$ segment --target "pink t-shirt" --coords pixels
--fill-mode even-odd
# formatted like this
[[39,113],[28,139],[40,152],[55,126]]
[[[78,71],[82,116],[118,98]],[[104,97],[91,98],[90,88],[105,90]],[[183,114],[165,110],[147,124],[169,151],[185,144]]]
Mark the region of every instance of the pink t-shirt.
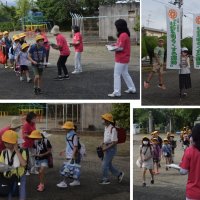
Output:
[[60,51],[60,55],[65,56],[69,56],[70,54],[70,52],[68,44],[66,39],[62,34],[58,34],[56,37],[57,45],[61,47]]
[[23,148],[32,148],[34,143],[34,140],[27,137],[24,135],[26,134],[30,135],[33,130],[36,130],[36,127],[34,123],[28,123],[26,122],[23,126],[22,130],[22,134],[23,138],[25,141],[23,144]]
[[188,147],[185,151],[181,162],[180,165],[181,168],[188,170],[188,179],[186,187],[186,194],[187,198],[194,199],[200,199],[200,151],[196,148],[192,146],[190,147]]
[[0,152],[5,149],[5,146],[2,140],[2,136],[4,132],[10,129],[10,126],[7,126],[3,128],[0,130]]
[[75,50],[75,52],[83,52],[83,45],[82,36],[80,32],[76,32],[78,33],[75,33],[73,39],[73,43],[75,43],[79,41],[81,43],[79,44],[74,46]]
[[122,63],[122,64],[126,64],[130,62],[130,53],[131,51],[130,38],[127,33],[121,33],[117,41],[116,46],[124,48],[123,49],[123,51],[119,51],[117,52],[116,50],[115,55],[115,62]]
[[47,37],[45,33],[40,34],[43,36],[44,40],[44,46],[46,50],[50,50],[50,45]]

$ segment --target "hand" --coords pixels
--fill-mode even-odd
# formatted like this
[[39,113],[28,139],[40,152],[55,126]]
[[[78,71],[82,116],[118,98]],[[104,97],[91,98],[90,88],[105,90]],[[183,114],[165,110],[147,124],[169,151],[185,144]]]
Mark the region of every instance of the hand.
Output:
[[17,143],[14,145],[14,149],[16,153],[18,150],[18,145]]
[[59,153],[59,156],[64,156],[64,153],[66,152],[63,151]]
[[32,61],[33,64],[36,65],[37,65],[37,62],[36,61]]

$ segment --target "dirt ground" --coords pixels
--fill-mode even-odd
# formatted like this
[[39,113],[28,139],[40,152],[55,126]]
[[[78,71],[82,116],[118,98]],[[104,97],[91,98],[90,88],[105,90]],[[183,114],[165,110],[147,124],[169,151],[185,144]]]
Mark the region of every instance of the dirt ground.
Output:
[[[38,183],[38,179],[37,175],[27,176],[27,200],[63,200],[67,199],[80,200],[114,200],[112,199],[121,200],[130,200],[130,140],[123,144],[118,145],[118,152],[113,162],[116,167],[125,172],[124,180],[119,184],[116,179],[116,178],[110,175],[111,185],[99,185],[98,182],[101,177],[101,160],[97,157],[96,152],[96,147],[102,142],[103,136],[103,130],[102,132],[102,136],[88,136],[80,135],[80,141],[86,145],[87,156],[83,160],[81,164],[81,185],[76,187],[69,187],[65,189],[56,188],[56,184],[60,182],[62,178],[59,174],[60,168],[65,159],[59,156],[59,152],[65,149],[65,135],[60,135],[52,134],[49,138],[53,147],[54,167],[53,169],[47,169],[45,183],[46,181],[46,190],[42,193],[38,193],[36,190]],[[9,116],[4,118],[0,118],[0,127],[5,126],[9,120]],[[44,127],[44,123],[37,123],[37,128]],[[69,184],[71,181],[69,179]]]
[[[155,184],[153,185],[150,184],[150,175],[148,171],[147,175],[147,179],[146,180],[147,186],[146,188],[142,187],[142,169],[138,168],[136,164],[135,164],[137,159],[139,155],[139,145],[141,144],[141,140],[144,135],[138,134],[140,135],[134,135],[133,149],[134,151],[133,174],[134,186],[133,188],[134,192],[133,199],[136,200],[152,200],[156,199],[163,200],[184,200],[185,198],[185,189],[187,181],[187,176],[184,176],[180,175],[178,171],[174,169],[169,169],[169,171],[165,171],[165,163],[163,159],[162,158],[161,165],[160,174],[155,176]],[[179,136],[176,136],[175,140],[177,140],[177,147],[175,151],[175,158],[174,160],[175,164],[179,164],[183,155],[183,150],[179,141]],[[166,135],[160,135],[163,139]]]
[[[83,73],[75,75],[70,74],[74,69],[74,50],[72,46],[71,53],[66,64],[70,75],[70,80],[58,81],[53,80],[57,75],[57,68],[56,64],[59,56],[59,52],[51,48],[49,61],[51,64],[44,70],[42,88],[44,93],[38,96],[34,95],[33,90],[33,83],[20,82],[18,76],[17,78],[15,74],[12,69],[4,69],[2,65],[0,65],[0,77],[1,75],[0,85],[1,99],[108,99],[110,98],[106,95],[113,92],[113,83],[114,61],[114,53],[110,52],[106,49],[105,44],[96,42],[95,44],[85,44],[84,49],[82,56]],[[139,46],[132,46],[131,61],[129,67],[129,71],[132,78],[136,86],[137,92],[136,94],[125,94],[123,91],[127,89],[125,85],[124,81],[122,81],[122,95],[120,99],[140,99],[140,77],[139,73],[140,69],[139,64]],[[55,37],[49,34],[48,33],[48,38],[50,42],[56,43]],[[62,33],[67,37],[68,43],[72,40],[69,35],[71,33]],[[33,44],[34,42],[34,38],[27,38],[27,42]],[[30,74],[33,79],[33,74],[30,66]],[[11,33],[11,37],[12,35],[15,33]]]

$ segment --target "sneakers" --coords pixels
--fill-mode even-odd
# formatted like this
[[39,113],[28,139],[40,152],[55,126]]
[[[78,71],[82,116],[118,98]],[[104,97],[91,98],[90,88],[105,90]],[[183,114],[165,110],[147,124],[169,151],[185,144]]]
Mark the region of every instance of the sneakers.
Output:
[[59,76],[53,79],[56,81],[62,81],[63,79],[63,77]]
[[166,90],[166,88],[164,84],[159,84],[158,87],[164,90]]
[[81,72],[77,70],[75,70],[71,73],[74,74],[79,74]]
[[147,89],[150,87],[150,83],[146,81],[144,81],[144,88]]
[[31,82],[31,78],[29,76],[27,79],[28,84],[29,83]]
[[32,166],[30,173],[33,174],[38,175],[40,173],[33,167]]
[[79,186],[80,185],[80,181],[76,180],[73,181],[73,182],[68,185],[73,186]]
[[121,183],[123,179],[124,175],[124,172],[120,172],[120,175],[118,177],[118,182]]
[[98,183],[102,185],[106,185],[110,184],[110,181],[109,180],[102,180]]
[[151,183],[152,184],[154,184],[154,180],[152,178]]
[[67,183],[65,181],[61,181],[58,185],[57,183],[57,187],[62,188],[67,188]]
[[146,187],[146,183],[145,182],[141,185],[144,187]]
[[43,192],[45,190],[44,186],[45,185],[40,183],[37,188],[38,193],[39,192]]
[[37,95],[42,94],[42,92],[40,88],[34,88],[34,92],[36,96]]
[[24,79],[21,75],[20,77],[20,81],[24,81]]
[[116,97],[121,97],[121,95],[117,94],[113,92],[114,93],[108,94],[108,97],[113,97],[111,98]]
[[30,174],[28,170],[25,175],[28,176],[30,176]]
[[70,75],[66,75],[62,77],[62,78],[66,80],[71,78],[68,76]]
[[136,90],[129,89],[124,91],[124,92],[128,94],[135,94],[136,92]]

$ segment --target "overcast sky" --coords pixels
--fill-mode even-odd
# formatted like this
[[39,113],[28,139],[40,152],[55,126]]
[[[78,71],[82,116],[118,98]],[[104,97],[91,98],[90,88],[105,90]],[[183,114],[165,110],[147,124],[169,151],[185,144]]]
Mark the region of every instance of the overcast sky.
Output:
[[[166,5],[165,4],[171,5],[168,3],[172,0],[142,0],[142,26],[147,26],[153,28],[166,30],[166,8],[165,10]],[[183,18],[183,37],[192,36],[193,26],[192,28],[193,19],[193,15],[188,13],[200,14],[200,0],[183,0],[183,10],[186,17]],[[150,20],[148,24],[148,19]],[[163,3],[158,3],[161,2]]]

